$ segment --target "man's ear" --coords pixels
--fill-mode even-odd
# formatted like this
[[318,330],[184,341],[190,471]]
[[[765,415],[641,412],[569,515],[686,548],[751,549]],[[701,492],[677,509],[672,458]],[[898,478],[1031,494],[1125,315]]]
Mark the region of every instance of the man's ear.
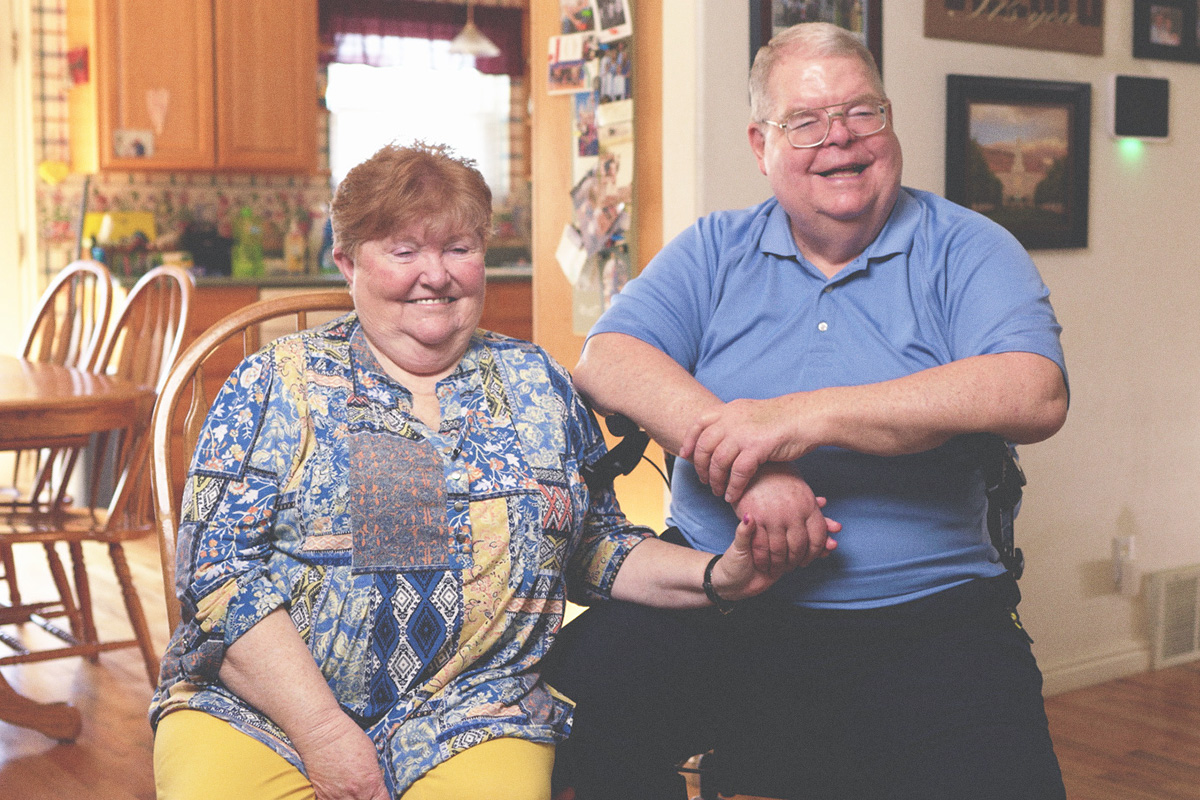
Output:
[[766,136],[762,125],[755,122],[748,124],[747,133],[750,145],[753,152],[758,163],[759,168],[764,176],[767,172],[764,161],[764,156],[766,144],[765,140]]

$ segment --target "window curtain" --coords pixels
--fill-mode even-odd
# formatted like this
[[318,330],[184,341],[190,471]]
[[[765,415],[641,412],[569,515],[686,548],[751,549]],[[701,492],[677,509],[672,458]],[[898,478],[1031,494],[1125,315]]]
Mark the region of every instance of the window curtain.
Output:
[[[376,37],[406,37],[451,41],[462,29],[467,20],[466,5],[398,0],[319,0],[320,32],[326,61],[387,66],[391,64]],[[474,59],[476,68],[483,74],[506,74],[515,78],[525,74],[522,10],[513,8],[475,6],[473,13],[475,24],[501,51],[499,57]]]

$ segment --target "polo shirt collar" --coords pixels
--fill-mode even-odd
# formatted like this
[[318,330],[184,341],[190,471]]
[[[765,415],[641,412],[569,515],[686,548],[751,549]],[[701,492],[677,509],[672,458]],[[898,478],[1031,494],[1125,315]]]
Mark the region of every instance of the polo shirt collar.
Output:
[[[849,265],[843,273],[863,268],[871,261],[885,260],[895,255],[908,251],[920,220],[920,205],[905,188],[901,187],[895,204],[889,217],[880,233],[864,252]],[[793,239],[787,214],[776,198],[772,198],[760,242],[762,253],[797,259],[802,263],[806,262]]]

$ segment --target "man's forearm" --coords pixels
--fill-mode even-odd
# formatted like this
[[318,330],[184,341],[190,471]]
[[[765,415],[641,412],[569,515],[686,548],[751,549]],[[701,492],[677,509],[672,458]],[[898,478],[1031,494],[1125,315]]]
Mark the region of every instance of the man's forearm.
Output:
[[1006,353],[968,358],[892,380],[856,386],[826,388],[762,400],[737,400],[705,410],[685,435],[679,454],[692,462],[701,480],[734,504],[763,463],[793,461],[823,446],[834,446],[872,455],[895,456],[921,452],[938,446],[957,434],[993,432],[1019,444],[1040,441],[1055,433],[1065,421],[1067,398],[1061,370],[1047,358],[1029,353]]
[[900,379],[856,387],[838,387],[814,392],[807,398],[797,398],[801,408],[808,402],[820,404],[825,428],[817,445],[831,445],[878,455],[897,455],[918,452],[937,446],[958,433],[993,432],[1021,445],[1044,440],[1062,428],[1067,413],[1067,394],[1061,372],[1054,363],[1038,354],[1015,352],[974,357],[915,373]]
[[670,357],[653,346],[631,336],[607,332],[590,338],[573,373],[575,385],[601,414],[619,412],[636,422],[669,452],[677,453],[684,435],[700,413],[721,404],[720,400]]

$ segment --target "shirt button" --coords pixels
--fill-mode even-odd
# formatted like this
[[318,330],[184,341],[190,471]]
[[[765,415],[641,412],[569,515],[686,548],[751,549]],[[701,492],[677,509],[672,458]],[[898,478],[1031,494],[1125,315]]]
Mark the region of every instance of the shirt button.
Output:
[[823,293],[827,294],[832,292],[833,290],[833,286],[831,285],[827,286],[823,289]]
[[817,327],[819,331],[824,332],[828,330],[828,323],[823,321],[818,324]]
[[462,501],[455,501],[453,507],[455,511],[461,511],[466,508],[466,504]]

